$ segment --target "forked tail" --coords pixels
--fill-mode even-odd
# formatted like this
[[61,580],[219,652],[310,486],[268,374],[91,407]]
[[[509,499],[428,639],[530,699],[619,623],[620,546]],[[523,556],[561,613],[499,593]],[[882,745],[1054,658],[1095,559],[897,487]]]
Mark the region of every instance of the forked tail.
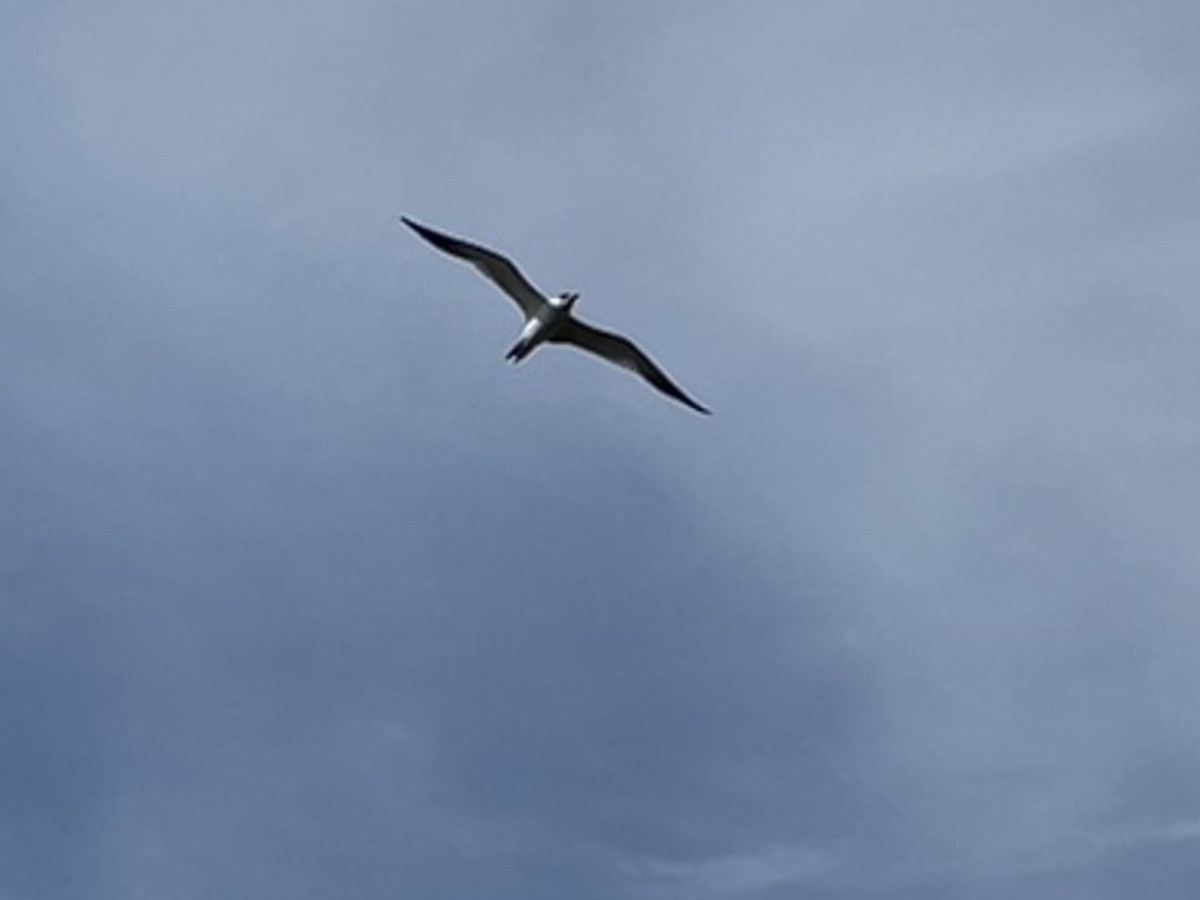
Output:
[[523,360],[533,349],[533,345],[529,340],[522,338],[516,342],[506,355],[506,359],[511,361],[515,364]]

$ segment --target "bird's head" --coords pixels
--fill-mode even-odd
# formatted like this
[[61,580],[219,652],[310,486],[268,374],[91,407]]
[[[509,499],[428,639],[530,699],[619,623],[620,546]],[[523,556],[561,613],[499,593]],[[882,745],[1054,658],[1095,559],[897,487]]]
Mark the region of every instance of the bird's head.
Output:
[[558,305],[562,310],[570,311],[573,306],[580,296],[579,293],[565,292],[558,295]]

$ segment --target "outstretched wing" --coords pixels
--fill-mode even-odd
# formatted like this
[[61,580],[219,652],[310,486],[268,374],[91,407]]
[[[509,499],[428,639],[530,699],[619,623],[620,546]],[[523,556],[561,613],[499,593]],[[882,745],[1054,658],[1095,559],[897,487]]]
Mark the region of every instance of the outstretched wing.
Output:
[[551,341],[572,344],[637,373],[661,392],[703,414],[711,414],[709,410],[692,399],[678,386],[643,352],[631,341],[621,336],[598,329],[575,319],[571,319],[550,337]]
[[432,245],[446,253],[464,260],[471,264],[515,301],[527,318],[532,317],[546,301],[542,294],[530,283],[511,260],[488,248],[441,233],[402,216],[401,221]]

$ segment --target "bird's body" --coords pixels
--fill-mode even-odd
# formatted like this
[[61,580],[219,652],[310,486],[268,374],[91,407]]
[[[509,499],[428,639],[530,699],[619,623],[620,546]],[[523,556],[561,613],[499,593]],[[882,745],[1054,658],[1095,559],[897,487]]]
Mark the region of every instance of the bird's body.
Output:
[[555,297],[547,297],[530,283],[511,260],[492,250],[439,232],[401,216],[403,223],[440,250],[470,263],[508,295],[517,304],[525,318],[525,324],[517,341],[506,356],[516,364],[544,342],[572,344],[637,373],[663,393],[701,413],[708,414],[708,410],[686,394],[644,353],[626,338],[595,328],[572,315],[572,308],[580,295],[576,293],[563,293]]
[[524,358],[543,342],[554,339],[570,317],[570,306],[573,300],[569,301],[564,297],[546,298],[544,304],[528,317],[517,342],[506,357],[517,363]]

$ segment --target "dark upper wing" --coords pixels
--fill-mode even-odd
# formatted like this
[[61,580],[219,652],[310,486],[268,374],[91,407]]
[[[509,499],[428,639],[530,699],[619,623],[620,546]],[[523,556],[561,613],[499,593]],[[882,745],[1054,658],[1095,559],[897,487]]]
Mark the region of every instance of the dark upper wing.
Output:
[[487,248],[441,233],[402,216],[401,221],[438,249],[469,262],[513,299],[528,318],[533,315],[546,301],[537,289],[530,283],[510,260],[498,253]]
[[595,328],[576,319],[569,319],[549,340],[557,342],[569,343],[594,353],[618,365],[636,372],[660,391],[703,414],[710,414],[710,411],[685,394],[653,361],[634,344],[626,338]]

